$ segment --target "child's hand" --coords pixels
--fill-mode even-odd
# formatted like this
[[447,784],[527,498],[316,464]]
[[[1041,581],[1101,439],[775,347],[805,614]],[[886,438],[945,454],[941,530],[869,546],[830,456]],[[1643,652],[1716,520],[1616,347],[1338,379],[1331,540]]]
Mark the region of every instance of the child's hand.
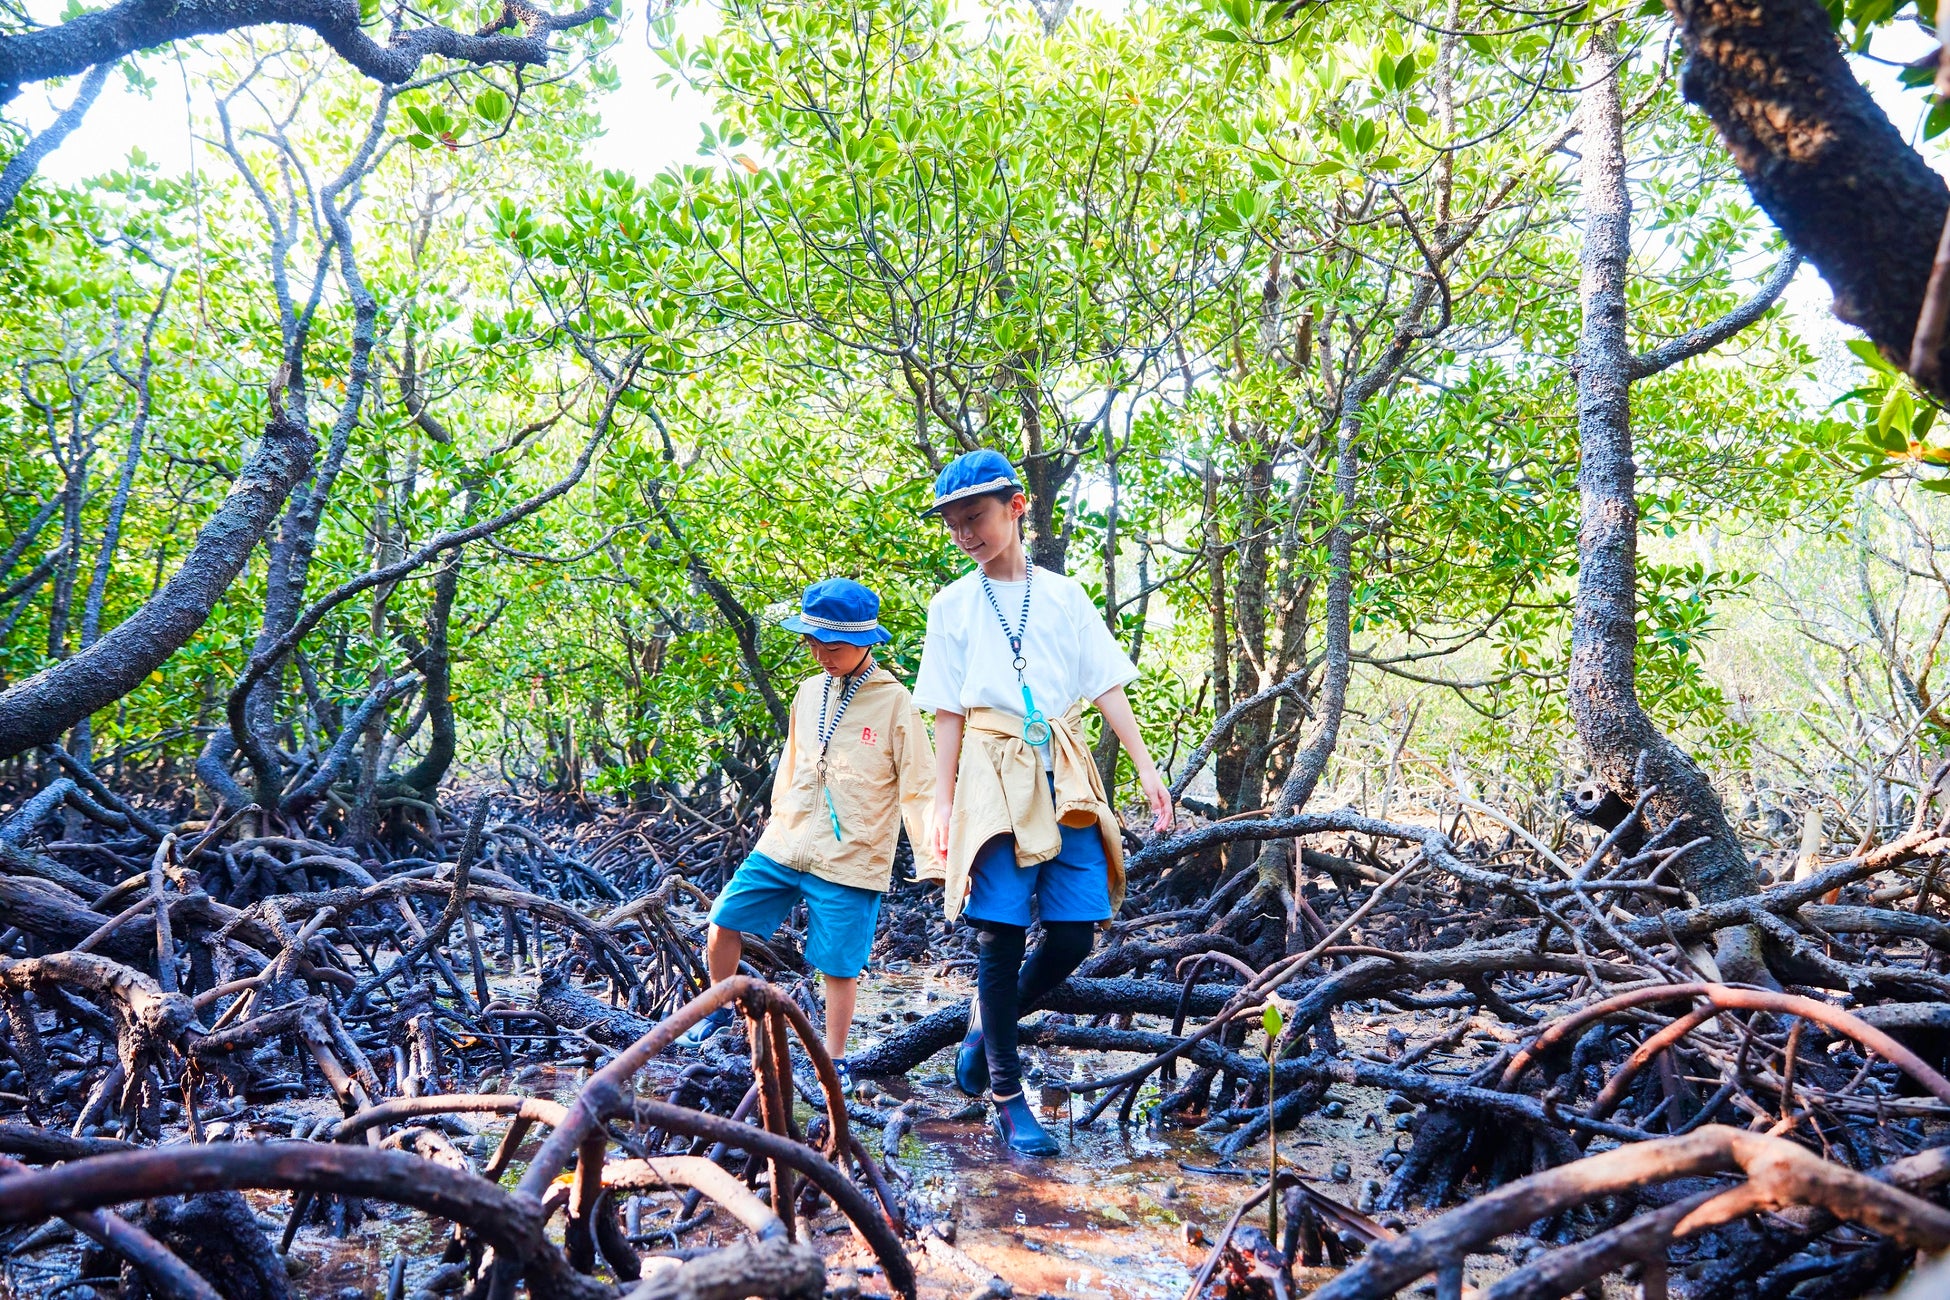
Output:
[[933,845],[936,856],[945,862],[948,854],[950,824],[952,812],[952,800],[943,800],[937,799],[934,808],[932,832]]
[[1174,808],[1168,788],[1154,765],[1147,764],[1145,769],[1140,775],[1141,784],[1149,805],[1155,816],[1154,831],[1160,833],[1166,831],[1174,822]]

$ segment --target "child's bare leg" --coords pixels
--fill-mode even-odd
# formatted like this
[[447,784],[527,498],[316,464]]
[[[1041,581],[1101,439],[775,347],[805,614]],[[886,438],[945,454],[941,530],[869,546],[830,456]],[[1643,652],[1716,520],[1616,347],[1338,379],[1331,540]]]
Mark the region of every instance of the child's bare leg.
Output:
[[714,984],[729,978],[736,973],[742,957],[742,934],[738,930],[721,927],[714,924],[709,927],[706,949],[706,959],[711,979]]
[[826,1007],[825,1026],[825,1044],[830,1055],[837,1060],[845,1056],[849,1030],[855,1013],[858,982],[857,977],[843,978],[828,975],[824,978]]

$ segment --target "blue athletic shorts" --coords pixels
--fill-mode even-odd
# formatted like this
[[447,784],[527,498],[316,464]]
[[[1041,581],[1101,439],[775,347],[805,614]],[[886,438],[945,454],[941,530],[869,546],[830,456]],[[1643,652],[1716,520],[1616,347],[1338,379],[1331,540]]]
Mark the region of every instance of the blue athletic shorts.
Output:
[[794,906],[803,899],[810,912],[806,950],[807,961],[821,973],[837,978],[856,978],[866,965],[874,938],[882,896],[878,891],[828,881],[811,873],[793,870],[756,851],[749,854],[713,905],[709,918],[712,925],[765,937],[777,930]]
[[1058,857],[1027,868],[1016,864],[1013,836],[994,837],[979,850],[971,867],[972,887],[963,912],[971,920],[1028,927],[1031,923],[1030,899],[1036,899],[1041,920],[1098,922],[1111,919],[1108,867],[1100,831],[1095,824],[1085,827],[1059,826],[1062,844]]

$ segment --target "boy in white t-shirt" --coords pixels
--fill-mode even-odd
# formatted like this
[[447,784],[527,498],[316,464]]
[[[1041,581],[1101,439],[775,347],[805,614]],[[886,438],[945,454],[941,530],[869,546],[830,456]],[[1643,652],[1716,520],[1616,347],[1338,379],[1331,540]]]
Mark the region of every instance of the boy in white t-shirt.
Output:
[[[979,566],[933,598],[914,696],[918,707],[934,711],[937,759],[934,838],[945,866],[947,918],[964,915],[979,932],[978,998],[957,1060],[956,1081],[970,1096],[991,1093],[997,1132],[1013,1151],[1052,1156],[1060,1150],[1022,1095],[1017,1018],[1073,972],[1092,948],[1095,926],[1112,919],[1123,897],[1122,834],[1080,728],[1081,701],[1092,700],[1131,756],[1161,832],[1172,822],[1170,796],[1146,748],[1123,687],[1139,673],[1118,645],[1089,595],[1072,579],[1028,564],[1021,536],[1027,501],[1012,465],[996,451],[978,450],[956,459],[937,478],[934,505],[957,544]],[[1023,960],[1033,900],[1046,937]]]

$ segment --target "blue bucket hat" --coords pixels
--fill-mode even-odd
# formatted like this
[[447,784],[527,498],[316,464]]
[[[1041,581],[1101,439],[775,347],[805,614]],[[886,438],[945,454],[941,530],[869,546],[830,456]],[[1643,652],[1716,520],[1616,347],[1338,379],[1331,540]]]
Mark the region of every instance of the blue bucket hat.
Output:
[[1022,484],[1013,466],[1001,452],[986,448],[969,452],[955,459],[941,471],[934,485],[934,503],[922,512],[924,516],[938,513],[946,506],[960,500],[994,493],[1023,491]]
[[840,642],[857,646],[872,646],[891,640],[891,635],[878,624],[880,600],[875,592],[861,584],[845,578],[830,578],[810,585],[803,593],[801,613],[782,620],[781,627],[826,642]]

